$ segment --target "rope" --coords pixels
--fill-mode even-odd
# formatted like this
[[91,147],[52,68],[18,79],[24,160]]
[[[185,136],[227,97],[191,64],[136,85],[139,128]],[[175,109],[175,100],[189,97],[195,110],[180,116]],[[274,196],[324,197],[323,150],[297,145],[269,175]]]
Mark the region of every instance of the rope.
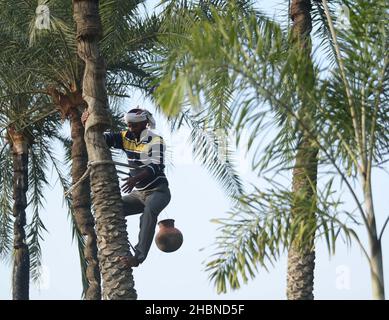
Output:
[[128,241],[129,245],[132,250],[133,250],[135,256],[136,250],[135,249],[129,240]]
[[[96,165],[105,164],[112,164],[120,166],[129,167],[131,167],[127,164],[126,164],[110,160],[98,160],[96,161],[89,161],[87,167],[86,171],[84,173],[79,179],[79,180],[69,187],[69,189],[64,193],[65,197],[69,195],[74,189],[86,179],[89,175],[92,167]],[[120,171],[118,172],[122,173],[124,172]]]
[[[86,179],[89,175],[92,167],[96,165],[105,164],[113,164],[119,166],[128,167],[132,167],[127,164],[122,163],[110,160],[100,160],[96,161],[89,161],[87,167],[86,171],[84,173],[79,179],[76,183],[75,183],[64,193],[65,197],[69,195],[74,189]],[[136,250],[129,240],[127,238],[130,247],[134,252],[134,256]],[[118,172],[126,174],[128,174],[124,172],[119,170],[117,170]],[[130,254],[131,256],[131,252],[130,250]]]

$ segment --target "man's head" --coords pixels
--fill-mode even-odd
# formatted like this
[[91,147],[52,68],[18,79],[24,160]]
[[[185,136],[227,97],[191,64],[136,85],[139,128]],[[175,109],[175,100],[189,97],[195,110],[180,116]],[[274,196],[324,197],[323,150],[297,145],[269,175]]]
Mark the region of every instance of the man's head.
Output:
[[148,123],[152,128],[155,127],[155,121],[150,112],[146,110],[138,108],[134,108],[129,111],[125,116],[125,120],[128,126],[130,132],[133,132],[134,134],[139,136],[142,131],[147,128]]
[[126,116],[126,121],[129,131],[133,133],[138,136],[140,135],[142,131],[146,129],[148,122],[148,120],[146,119],[142,121],[144,110],[137,108],[136,108],[129,111]]

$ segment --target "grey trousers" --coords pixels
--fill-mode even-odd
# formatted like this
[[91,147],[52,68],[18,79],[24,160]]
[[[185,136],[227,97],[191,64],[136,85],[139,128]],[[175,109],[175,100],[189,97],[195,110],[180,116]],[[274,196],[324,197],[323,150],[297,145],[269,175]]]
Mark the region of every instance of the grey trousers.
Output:
[[155,188],[141,191],[137,190],[134,190],[129,194],[122,197],[124,208],[124,215],[127,216],[142,213],[140,220],[140,229],[138,239],[138,243],[135,247],[135,256],[140,263],[145,260],[150,249],[153,239],[158,216],[163,209],[167,206],[171,198],[170,190],[167,184],[163,183]]

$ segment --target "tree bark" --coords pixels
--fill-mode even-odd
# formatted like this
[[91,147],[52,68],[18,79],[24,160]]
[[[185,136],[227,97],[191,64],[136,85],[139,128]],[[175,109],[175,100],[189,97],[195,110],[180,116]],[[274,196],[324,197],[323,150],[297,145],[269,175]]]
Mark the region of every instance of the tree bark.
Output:
[[[293,188],[294,206],[292,210],[292,218],[303,215],[305,217],[299,222],[308,225],[307,231],[313,228],[316,221],[315,214],[315,205],[317,174],[317,148],[311,147],[309,137],[302,136],[304,140],[300,145],[296,157],[296,163],[293,172]],[[300,242],[294,241],[290,247],[288,254],[287,291],[287,298],[290,300],[313,300],[315,258],[314,241],[314,236],[303,240],[309,240],[302,246]]]
[[[314,145],[313,139],[307,131],[300,128],[301,138],[298,144],[295,165],[293,171],[293,179],[292,183],[294,202],[292,210],[292,221],[297,217],[303,216],[302,224],[309,224],[309,228],[314,227],[315,221],[317,170],[317,161],[318,149]],[[288,253],[287,294],[288,300],[314,300],[313,290],[315,259],[314,240],[314,236],[309,236],[309,239],[304,239],[306,242],[303,247],[300,242],[293,241]],[[305,68],[306,80],[308,86],[313,84],[313,68],[310,62],[311,48],[310,33],[312,29],[312,21],[310,13],[311,7],[311,0],[293,0],[291,4],[291,18],[293,22],[292,31],[293,42],[298,45],[297,47],[306,58],[307,63],[300,67]],[[311,128],[310,118],[305,115],[312,114],[312,111],[306,112],[309,108],[316,108],[307,103],[304,93],[300,93],[299,97],[302,103],[301,109],[299,113],[300,118],[303,119],[305,128]]]
[[[81,234],[85,237],[86,242],[83,250],[86,266],[85,274],[83,274],[87,282],[87,286],[85,290],[85,300],[101,300],[101,279],[98,258],[97,239],[95,231],[95,220],[91,211],[91,191],[89,177],[73,189],[72,194],[72,205],[76,226]],[[71,155],[72,163],[72,183],[75,184],[81,177],[87,169],[88,158],[84,136],[85,131],[81,121],[81,112],[87,106],[82,97],[82,93],[75,85],[70,88],[71,92],[66,94],[62,93],[53,87],[48,88],[48,92],[51,96],[55,105],[61,114],[61,119],[70,119],[70,124],[72,143]]]
[[126,228],[126,222],[122,210],[122,202],[114,163],[109,163],[112,159],[110,151],[106,144],[102,132],[110,126],[106,89],[105,84],[106,72],[105,63],[99,48],[99,40],[101,39],[102,31],[98,8],[98,1],[81,1],[73,0],[73,13],[77,29],[77,42],[78,54],[85,63],[85,68],[83,82],[83,99],[88,103],[88,111],[90,115],[86,123],[85,132],[85,139],[89,161],[96,163],[92,167],[90,178],[92,193],[92,201],[95,209],[97,241],[99,249],[99,259],[103,282],[103,299],[136,299],[136,293],[131,269],[121,268],[118,263],[119,257],[130,254]]
[[13,273],[13,300],[29,300],[30,261],[29,250],[26,241],[26,236],[24,228],[26,224],[26,214],[25,210],[27,206],[27,198],[26,194],[28,189],[28,145],[27,141],[23,135],[12,130],[9,130],[9,135],[12,140],[13,162],[13,200],[14,198],[13,215],[15,217],[14,226],[14,250]]
[[[82,235],[86,237],[86,241],[84,251],[84,256],[87,264],[86,271],[86,278],[88,285],[85,294],[85,300],[101,300],[101,280],[100,271],[98,263],[97,251],[97,239],[94,227],[95,223],[91,210],[90,181],[86,179],[72,190],[72,204],[77,227]],[[84,128],[81,122],[81,113],[75,106],[70,115],[71,128],[72,148],[71,152],[72,160],[72,176],[73,184],[77,182],[86,170],[88,160],[86,147],[84,139]]]
[[370,269],[372,285],[372,293],[373,299],[378,300],[385,300],[384,277],[383,265],[382,252],[381,239],[378,238],[373,203],[373,197],[372,193],[370,177],[370,172],[367,177],[363,177],[364,198],[365,202],[365,209],[367,214],[368,230],[368,236],[370,252]]

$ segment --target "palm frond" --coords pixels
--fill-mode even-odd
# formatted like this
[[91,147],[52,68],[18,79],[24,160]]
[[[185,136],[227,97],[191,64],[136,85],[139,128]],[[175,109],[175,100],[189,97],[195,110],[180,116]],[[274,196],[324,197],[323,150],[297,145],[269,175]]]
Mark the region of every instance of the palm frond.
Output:
[[243,185],[240,177],[237,171],[233,153],[227,131],[222,129],[216,130],[205,126],[191,117],[187,117],[186,120],[191,130],[191,136],[193,152],[194,156],[200,160],[202,164],[219,182],[230,198],[235,199],[243,194]]
[[[359,224],[352,213],[346,212],[340,212],[338,208],[341,203],[333,198],[335,194],[332,190],[332,181],[328,182],[318,194],[319,196],[313,204],[318,206],[316,212],[317,219],[310,219],[307,224],[307,217],[296,217],[292,219],[290,213],[293,205],[295,209],[295,195],[281,184],[273,181],[268,181],[273,185],[264,192],[253,186],[253,192],[249,195],[242,196],[227,218],[212,220],[220,225],[215,244],[215,253],[210,257],[211,261],[206,264],[206,270],[209,274],[210,279],[215,285],[218,293],[226,293],[229,285],[232,289],[238,289],[251,278],[255,277],[258,265],[268,270],[269,264],[273,265],[284,251],[288,249],[292,242],[298,241],[303,249],[312,245],[308,240],[312,234],[317,234],[317,238],[324,237],[330,255],[334,252],[337,239],[342,235],[345,241],[350,244],[355,232],[349,225],[341,220],[346,220]],[[303,213],[312,211],[312,201],[299,201]]]
[[[330,33],[335,47],[337,64],[323,71],[293,44],[289,42],[288,35],[274,22],[253,15],[245,16],[234,10],[220,13],[214,7],[211,20],[193,20],[184,29],[185,33],[167,45],[171,45],[170,53],[165,57],[167,50],[161,49],[161,61],[156,60],[154,65],[157,76],[155,95],[162,110],[179,124],[183,121],[183,114],[190,106],[197,112],[205,113],[210,101],[202,102],[203,98],[213,99],[220,96],[220,87],[215,87],[214,79],[228,84],[225,88],[233,88],[231,105],[233,126],[237,129],[240,142],[245,128],[251,131],[246,149],[254,152],[254,168],[267,169],[274,164],[289,172],[296,147],[301,140],[301,131],[314,139],[311,147],[320,149],[319,159],[324,168],[321,174],[327,179],[337,174],[348,189],[364,223],[368,225],[362,204],[351,184],[353,179],[371,172],[371,165],[384,162],[387,155],[388,102],[385,82],[388,78],[388,28],[385,1],[377,1],[377,5],[372,6],[362,1],[347,1],[351,15],[351,29]],[[355,221],[355,217],[346,213],[347,221],[341,221],[337,212],[330,214],[340,204],[327,199],[333,191],[332,183],[328,183],[329,191],[319,191],[317,200],[309,201],[281,188],[270,189],[265,193],[257,192],[243,197],[243,205],[235,208],[228,220],[223,220],[216,258],[207,265],[212,277],[217,283],[219,292],[226,291],[227,283],[236,288],[254,274],[255,263],[262,265],[277,258],[282,248],[287,248],[293,240],[302,243],[316,234],[324,237],[329,250],[332,253],[340,233],[344,233],[346,241],[356,240],[369,259],[356,231],[347,225]],[[310,219],[303,224],[298,217],[292,221],[290,213],[296,206],[292,199],[298,199],[299,212],[311,212]],[[263,139],[262,130],[275,127],[276,131],[264,147],[258,140]],[[303,105],[316,106],[311,110],[302,109]],[[225,75],[229,79],[218,78],[215,74]],[[219,93],[213,96],[209,92],[216,89]],[[310,74],[302,66],[310,65]],[[316,221],[312,212],[320,216]],[[321,21],[323,28],[330,27]]]
[[[85,239],[77,227],[77,224],[74,215],[73,209],[72,202],[70,197],[65,197],[64,200],[68,209],[68,217],[70,217],[72,234],[72,239],[77,241],[77,245],[80,261],[81,271],[82,285],[83,289],[82,293],[82,297],[84,296],[87,288],[88,284],[86,276],[86,260],[84,254],[85,243]],[[64,163],[59,161],[54,155],[50,147],[47,145],[44,149],[49,158],[58,177],[59,181],[64,193],[69,189],[70,183],[66,177],[70,174],[65,174],[61,168],[64,167]],[[67,168],[68,173],[70,168]],[[65,164],[65,168],[67,167]]]
[[43,232],[47,230],[44,225],[40,216],[40,212],[43,207],[44,195],[44,188],[48,183],[45,172],[47,169],[47,158],[42,147],[43,141],[39,141],[35,147],[30,149],[29,156],[30,156],[29,167],[29,182],[28,195],[29,201],[28,205],[31,209],[33,214],[32,216],[32,220],[27,226],[27,240],[29,248],[30,258],[30,267],[31,277],[33,281],[38,281],[40,277],[41,263],[42,254],[40,242],[43,240]]
[[[320,51],[325,53],[327,59],[325,60],[329,62],[330,66],[334,66],[336,62],[335,51],[334,44],[332,40],[327,19],[324,11],[322,1],[313,1],[311,14],[312,18],[312,22],[314,29],[313,36],[318,38]],[[337,18],[335,14],[335,8],[339,8],[342,2],[334,0],[336,1],[329,1],[330,9],[332,15],[336,22]]]

